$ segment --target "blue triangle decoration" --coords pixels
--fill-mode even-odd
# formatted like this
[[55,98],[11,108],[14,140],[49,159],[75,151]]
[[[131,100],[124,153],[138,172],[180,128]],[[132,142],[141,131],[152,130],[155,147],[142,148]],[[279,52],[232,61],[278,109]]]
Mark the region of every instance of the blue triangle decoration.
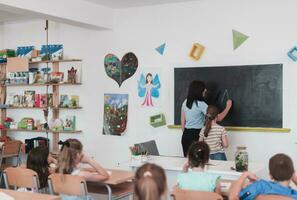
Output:
[[156,48],[154,49],[161,55],[163,55],[165,48],[166,43],[163,43],[163,44]]

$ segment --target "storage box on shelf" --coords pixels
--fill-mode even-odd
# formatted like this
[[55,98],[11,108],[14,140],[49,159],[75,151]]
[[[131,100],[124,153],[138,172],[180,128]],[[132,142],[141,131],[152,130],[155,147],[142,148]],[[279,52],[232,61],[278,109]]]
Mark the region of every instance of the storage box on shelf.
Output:
[[[79,106],[73,107],[61,107],[59,104],[59,86],[71,86],[81,85],[81,83],[69,83],[65,82],[61,83],[45,83],[23,84],[25,83],[19,84],[8,84],[3,81],[2,80],[0,88],[0,102],[3,106],[6,96],[7,92],[7,87],[22,87],[33,86],[38,87],[43,86],[48,87],[52,87],[52,106],[30,107],[0,106],[1,113],[0,111],[1,124],[3,124],[6,118],[7,113],[7,109],[45,109],[48,107],[52,113],[52,117],[55,119],[59,118],[59,109],[65,109],[74,110],[83,108]],[[52,64],[52,72],[59,72],[60,68],[59,63],[64,62],[83,62],[79,59],[68,59],[66,60],[44,61],[32,62],[28,60],[29,66],[33,64],[48,63]],[[47,131],[53,133],[52,146],[52,150],[57,153],[58,149],[59,133],[81,133],[81,130],[65,130],[61,131],[49,130]],[[40,130],[18,129],[13,129],[5,128],[1,130],[1,135],[6,135],[7,133],[12,131],[17,132],[48,132],[45,130]],[[6,74],[6,64],[0,64],[0,73]]]

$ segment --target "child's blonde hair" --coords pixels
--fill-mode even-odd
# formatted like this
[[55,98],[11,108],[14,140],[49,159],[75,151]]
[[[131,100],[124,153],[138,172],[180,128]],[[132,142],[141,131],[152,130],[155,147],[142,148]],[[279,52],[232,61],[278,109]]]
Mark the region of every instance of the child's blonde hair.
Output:
[[161,199],[161,196],[165,194],[167,189],[166,176],[164,170],[159,166],[154,164],[150,164],[148,163],[143,165],[136,171],[135,180],[135,193],[136,195],[138,200],[157,200]]
[[58,166],[57,171],[58,173],[67,174],[71,174],[76,166],[76,161],[78,154],[82,153],[82,150],[83,146],[79,140],[75,139],[68,139],[64,142],[61,142],[60,140],[59,144],[63,144],[62,145],[60,153],[58,160]]
[[217,117],[219,113],[219,109],[215,106],[213,105],[209,105],[207,109],[206,119],[205,123],[204,136],[207,137],[208,137],[208,134],[211,128],[211,124],[213,120]]

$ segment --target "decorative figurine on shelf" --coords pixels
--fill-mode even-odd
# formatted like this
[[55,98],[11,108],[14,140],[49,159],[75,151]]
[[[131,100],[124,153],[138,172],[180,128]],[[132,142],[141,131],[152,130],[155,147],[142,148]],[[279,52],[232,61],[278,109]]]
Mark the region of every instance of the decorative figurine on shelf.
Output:
[[4,120],[4,125],[6,128],[10,128],[11,123],[13,122],[13,119],[9,117],[6,117],[5,122]]
[[70,68],[72,69],[68,70],[68,83],[75,84],[76,82],[76,75],[77,69],[73,69],[75,68],[73,67]]
[[53,131],[57,131],[55,132],[62,131],[63,131],[63,121],[60,119],[51,119],[48,125],[49,125],[49,128]]

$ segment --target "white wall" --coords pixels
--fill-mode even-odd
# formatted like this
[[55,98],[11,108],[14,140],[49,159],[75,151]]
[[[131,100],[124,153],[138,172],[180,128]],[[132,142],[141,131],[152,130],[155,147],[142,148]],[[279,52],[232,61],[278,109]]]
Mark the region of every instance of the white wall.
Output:
[[[287,58],[286,53],[297,41],[297,28],[292,21],[296,18],[295,9],[297,5],[294,0],[277,0],[273,1],[265,0],[260,1],[254,0],[203,0],[196,2],[116,10],[116,22],[113,31],[95,31],[59,24],[51,23],[50,42],[63,43],[65,47],[65,54],[70,57],[83,58],[83,86],[73,87],[67,90],[80,93],[80,101],[83,107],[82,111],[73,111],[78,113],[78,128],[84,131],[81,135],[74,136],[82,140],[85,146],[85,150],[105,165],[112,166],[129,158],[128,145],[150,139],[156,139],[161,155],[183,155],[180,142],[181,130],[173,130],[163,127],[155,129],[148,124],[150,115],[164,111],[169,125],[173,122],[173,91],[172,72],[174,66],[199,66],[273,63],[283,63],[283,126],[292,129],[291,133],[269,133],[229,132],[230,147],[227,151],[229,160],[233,158],[236,145],[246,145],[249,151],[250,159],[254,161],[266,162],[270,156],[277,152],[284,152],[290,155],[297,161],[296,132],[297,106],[295,102],[297,87],[295,83],[296,64]],[[125,136],[102,136],[103,104],[103,93],[129,93],[129,110],[128,125]],[[40,21],[31,21],[33,22],[4,25],[0,38],[4,37],[2,48],[15,48],[16,46],[33,44],[37,46],[45,43],[45,36],[43,30],[44,23]],[[152,109],[141,108],[137,96],[137,78],[141,70],[149,67],[155,67],[160,71],[162,88],[160,106]],[[139,67],[136,75],[124,82],[120,89],[115,82],[108,78],[104,70],[103,59],[107,53],[114,53],[121,58],[124,54],[131,51],[138,55]],[[188,52],[194,42],[198,42],[206,46],[206,51],[199,62],[191,61],[188,57]],[[232,49],[232,28],[251,36],[246,42],[234,52]],[[164,56],[161,56],[153,49],[165,41],[167,45]],[[36,134],[18,134],[12,135],[19,138],[32,137]],[[19,114],[10,110],[11,116],[25,115],[26,110]],[[72,135],[63,135],[60,138],[72,137]],[[27,111],[29,117],[31,111]]]

